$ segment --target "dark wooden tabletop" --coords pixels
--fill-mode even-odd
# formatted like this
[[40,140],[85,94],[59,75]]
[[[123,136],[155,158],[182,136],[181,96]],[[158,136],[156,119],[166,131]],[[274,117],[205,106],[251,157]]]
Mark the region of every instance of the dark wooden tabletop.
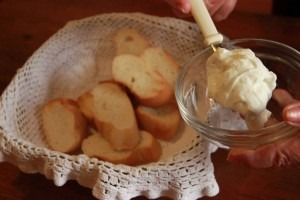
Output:
[[[17,69],[21,67],[32,53],[42,45],[48,38],[69,21],[103,13],[116,12],[141,12],[154,15],[176,17],[168,5],[162,0],[115,0],[111,1],[95,0],[0,0],[0,93],[5,89],[15,74]],[[250,169],[246,167],[226,162],[227,151],[219,150],[211,156],[215,167],[215,175],[220,188],[220,193],[213,198],[206,197],[202,199],[212,199],[233,200],[237,199],[246,200],[260,199],[267,200],[287,200],[300,199],[300,169]],[[70,181],[60,187],[56,187],[51,180],[47,180],[42,174],[24,174],[16,167],[8,163],[0,163],[0,199],[7,200],[54,200],[69,200],[94,199],[90,189],[82,187],[76,181]],[[245,38],[249,37],[270,39],[287,44],[299,50],[300,46],[300,18],[293,18],[280,16],[249,14],[236,11],[226,20],[216,24],[219,31],[231,38]],[[147,199],[142,196],[135,199]]]

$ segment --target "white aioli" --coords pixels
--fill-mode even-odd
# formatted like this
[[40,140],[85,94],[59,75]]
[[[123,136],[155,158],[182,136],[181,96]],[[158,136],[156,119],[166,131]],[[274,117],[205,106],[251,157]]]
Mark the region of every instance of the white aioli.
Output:
[[269,71],[250,49],[239,49],[229,50],[222,48],[218,48],[207,60],[206,66],[208,81],[208,92],[209,96],[224,107],[229,108],[243,115],[244,118],[249,129],[255,129],[262,128],[272,113],[265,108],[272,95],[272,91],[276,88],[276,76],[273,72]]

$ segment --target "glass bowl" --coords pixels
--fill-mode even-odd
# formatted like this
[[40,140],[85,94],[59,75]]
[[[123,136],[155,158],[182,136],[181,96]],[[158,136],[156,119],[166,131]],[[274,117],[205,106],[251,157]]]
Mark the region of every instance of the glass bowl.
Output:
[[[227,109],[223,108],[210,99],[207,94],[207,90],[206,63],[207,59],[214,51],[210,48],[206,48],[189,61],[183,68],[178,76],[175,88],[176,99],[182,116],[188,125],[204,136],[204,138],[216,144],[221,147],[230,148],[255,148],[266,144],[273,143],[279,140],[292,136],[299,128],[294,127],[289,125],[283,121],[281,115],[282,109],[277,105],[275,101],[271,99],[268,103],[267,108],[271,111],[273,116],[279,122],[270,126],[261,129],[253,130],[248,130],[243,120],[239,114]],[[239,39],[225,42],[220,46],[227,49],[244,48],[250,48],[262,61],[266,67],[277,75],[277,84],[276,88],[282,88],[288,91],[295,99],[300,99],[300,53],[296,50],[286,45],[277,42],[261,39]]]

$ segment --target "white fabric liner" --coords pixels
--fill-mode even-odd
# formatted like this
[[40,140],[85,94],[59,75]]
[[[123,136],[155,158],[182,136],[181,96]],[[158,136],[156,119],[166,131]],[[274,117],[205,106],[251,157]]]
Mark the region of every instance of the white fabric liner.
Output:
[[92,189],[93,194],[96,198],[104,200],[117,199],[129,199],[141,195],[151,198],[166,196],[173,199],[188,200],[196,199],[205,196],[214,196],[220,191],[215,179],[211,155],[215,148],[183,123],[176,138],[170,142],[161,142],[163,149],[163,154],[159,162],[133,167],[122,165],[116,165],[83,155],[70,155],[50,150],[43,134],[41,116],[41,108],[47,101],[56,97],[66,97],[76,99],[80,94],[94,86],[98,81],[111,79],[111,62],[116,53],[112,40],[113,35],[122,27],[132,27],[149,39],[152,46],[160,46],[172,55],[177,61],[182,66],[198,52],[204,48],[203,38],[196,24],[178,19],[152,16],[140,13],[107,13],[67,23],[64,27],[55,34],[38,49],[18,71],[10,84],[1,96],[0,103],[0,161],[12,163],[25,173],[40,173],[53,180],[55,185],[60,186],[69,180],[76,180],[81,185]]

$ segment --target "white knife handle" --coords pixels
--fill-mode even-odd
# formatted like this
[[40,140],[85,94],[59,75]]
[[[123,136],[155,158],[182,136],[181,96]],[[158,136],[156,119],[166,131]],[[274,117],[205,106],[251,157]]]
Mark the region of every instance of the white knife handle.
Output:
[[204,0],[189,0],[191,7],[192,14],[194,17],[204,37],[204,43],[207,47],[208,46],[221,43],[223,40],[223,35],[219,34],[211,17],[203,1]]

